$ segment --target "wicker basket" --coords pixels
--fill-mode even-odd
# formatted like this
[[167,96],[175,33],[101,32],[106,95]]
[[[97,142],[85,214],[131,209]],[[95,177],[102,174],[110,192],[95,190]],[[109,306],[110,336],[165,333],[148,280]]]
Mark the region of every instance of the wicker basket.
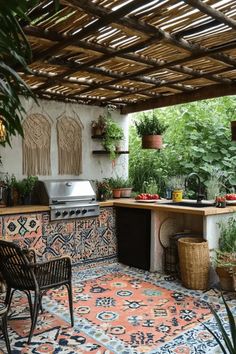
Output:
[[210,261],[209,255],[208,242],[201,238],[188,237],[190,238],[182,238],[178,240],[178,249],[180,269],[181,279],[184,286],[191,289],[200,290],[204,290],[208,288],[209,269]]

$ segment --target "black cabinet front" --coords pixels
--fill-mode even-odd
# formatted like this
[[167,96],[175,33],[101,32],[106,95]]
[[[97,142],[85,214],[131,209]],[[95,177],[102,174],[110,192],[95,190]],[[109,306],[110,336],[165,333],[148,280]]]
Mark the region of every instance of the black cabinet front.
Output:
[[118,259],[121,263],[139,268],[141,269],[148,270],[150,269],[150,245],[151,223],[151,211],[144,209],[137,209],[117,207],[116,210],[116,224],[118,247]]

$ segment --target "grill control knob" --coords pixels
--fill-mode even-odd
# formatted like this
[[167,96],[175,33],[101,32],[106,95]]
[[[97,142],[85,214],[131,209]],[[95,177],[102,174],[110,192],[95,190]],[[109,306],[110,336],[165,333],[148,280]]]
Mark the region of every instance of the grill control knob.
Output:
[[63,211],[63,214],[62,212],[63,217],[67,216],[68,214],[68,212],[67,211]]
[[76,210],[76,215],[78,215],[82,212],[79,210],[80,209]]
[[61,213],[58,211],[55,212],[55,217],[57,217],[61,216]]
[[83,215],[87,213],[87,210],[85,209],[83,209],[82,212]]
[[74,209],[73,211],[72,209],[69,213],[70,216],[73,216],[75,213]]

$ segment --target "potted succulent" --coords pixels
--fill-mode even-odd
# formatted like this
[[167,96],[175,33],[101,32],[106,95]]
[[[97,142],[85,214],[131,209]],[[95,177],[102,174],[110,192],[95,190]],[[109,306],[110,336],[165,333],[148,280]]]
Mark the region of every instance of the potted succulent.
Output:
[[136,121],[135,120],[135,125],[137,132],[137,133],[142,139],[142,148],[151,149],[161,149],[162,147],[162,134],[165,130],[166,128],[159,120],[153,109],[153,113],[152,116],[151,116],[147,114],[143,113],[140,120]]
[[236,289],[235,288],[234,280],[236,273],[236,218],[233,216],[221,221],[218,224],[220,231],[219,248],[216,252],[216,260],[215,258],[216,266],[216,272],[219,277],[222,290],[232,291]]
[[124,138],[124,134],[122,128],[111,118],[110,114],[105,118],[106,126],[104,136],[102,141],[102,145],[105,149],[107,151],[110,153],[110,159],[113,160],[116,158],[116,151],[118,150],[119,142]]

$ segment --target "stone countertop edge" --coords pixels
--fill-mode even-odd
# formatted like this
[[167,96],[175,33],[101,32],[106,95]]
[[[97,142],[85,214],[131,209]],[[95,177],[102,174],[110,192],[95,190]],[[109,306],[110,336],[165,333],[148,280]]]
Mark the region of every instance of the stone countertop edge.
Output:
[[[100,207],[122,207],[142,209],[147,209],[157,211],[168,212],[172,212],[188,214],[203,215],[212,215],[232,213],[236,212],[236,206],[228,206],[224,208],[209,207],[205,208],[184,207],[171,205],[166,205],[154,203],[148,203],[136,202],[135,199],[129,198],[120,198],[118,199],[113,199],[101,202],[99,202]],[[20,214],[25,213],[46,212],[50,211],[50,207],[45,205],[17,205],[19,206],[7,207],[0,207],[0,215]]]

